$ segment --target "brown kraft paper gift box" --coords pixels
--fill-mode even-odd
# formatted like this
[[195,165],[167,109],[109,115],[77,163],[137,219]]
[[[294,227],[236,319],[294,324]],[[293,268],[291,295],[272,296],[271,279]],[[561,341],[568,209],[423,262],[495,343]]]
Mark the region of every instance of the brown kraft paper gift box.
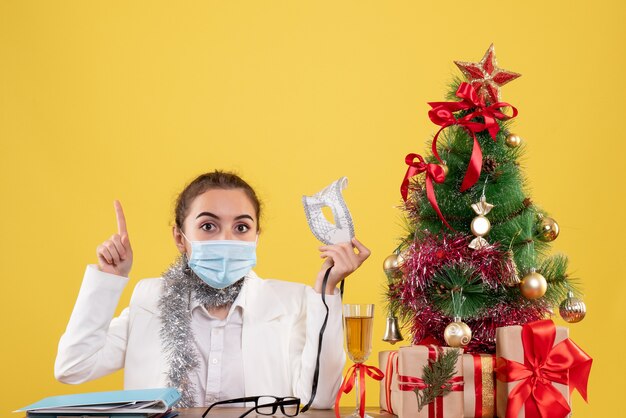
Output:
[[389,351],[383,351],[379,352],[379,367],[385,375],[380,384],[380,408],[393,414],[397,414],[400,406],[401,396],[398,386],[397,371],[398,357],[398,350],[391,350]]
[[464,399],[464,416],[467,418],[490,418],[495,417],[496,410],[495,409],[496,392],[495,379],[495,354],[463,354]]
[[[516,361],[520,363],[524,363],[524,349],[522,343],[522,326],[517,325],[513,326],[501,327],[496,329],[496,358],[503,357],[509,360]],[[496,379],[496,395],[497,413],[498,417],[506,417],[508,395],[512,389],[520,383],[520,381],[510,382],[504,382]],[[557,326],[554,346],[569,337],[569,329],[565,327]],[[571,404],[570,397],[569,386],[552,382],[553,386],[561,393],[568,404]],[[516,418],[525,418],[524,408],[522,408]]]
[[[443,403],[443,415],[432,414],[432,408],[427,405],[423,406],[422,410],[418,412],[418,404],[416,395],[413,390],[404,391],[400,390],[401,398],[400,406],[397,413],[400,418],[462,418],[464,413],[463,404],[464,404],[462,388],[460,391],[452,391],[445,395],[441,400]],[[435,349],[439,347],[418,345],[401,347],[398,352],[398,375],[408,377],[422,378],[423,368],[429,363],[429,354]],[[457,349],[460,354],[456,363],[454,377],[460,377],[462,382],[463,371],[462,358],[463,349]],[[447,347],[441,347],[445,351],[454,349]]]
[[492,418],[496,416],[496,375],[495,370],[496,364],[496,356],[493,354],[463,354],[463,390],[465,418]]

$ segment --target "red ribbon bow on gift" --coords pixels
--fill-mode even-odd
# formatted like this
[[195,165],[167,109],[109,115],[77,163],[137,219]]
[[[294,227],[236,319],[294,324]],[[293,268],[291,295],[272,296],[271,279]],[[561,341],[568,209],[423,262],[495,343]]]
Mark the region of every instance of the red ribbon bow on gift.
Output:
[[[442,130],[449,126],[456,125],[462,126],[470,132],[474,140],[471,158],[462,183],[460,191],[464,191],[475,184],[480,176],[482,165],[482,151],[476,137],[476,133],[487,130],[494,141],[496,141],[496,136],[500,129],[497,120],[506,120],[516,117],[518,112],[514,106],[504,102],[498,102],[486,107],[483,97],[479,97],[472,84],[462,82],[457,90],[456,96],[463,99],[459,102],[430,102],[431,109],[428,114],[432,122],[442,127],[433,138],[432,147],[433,155],[441,162],[443,162],[438,153],[436,145],[438,137]],[[454,116],[454,112],[470,109],[470,113],[458,119]],[[513,112],[512,116],[501,113],[500,108],[510,107]],[[477,117],[482,117],[484,122],[471,121]]]
[[378,381],[382,380],[384,376],[383,372],[379,369],[373,366],[368,366],[361,363],[356,363],[348,369],[348,371],[337,395],[334,407],[336,418],[340,418],[339,405],[342,393],[349,393],[355,385],[358,373],[359,383],[359,393],[356,395],[359,396],[359,412],[361,417],[364,417],[365,411],[365,374]]
[[502,358],[497,358],[496,375],[498,380],[506,382],[521,381],[509,392],[506,414],[506,418],[516,418],[521,408],[525,406],[525,417],[529,418],[554,417],[566,417],[572,410],[563,396],[552,384],[553,382],[569,385],[570,395],[576,388],[586,402],[587,400],[587,383],[593,359],[568,338],[553,346],[555,340],[556,330],[554,323],[550,320],[541,320],[524,325],[522,329],[522,343],[524,351],[524,364]]
[[407,200],[409,185],[409,179],[414,176],[423,172],[426,172],[426,180],[425,180],[427,195],[429,201],[437,214],[444,224],[450,229],[452,229],[443,216],[439,208],[434,191],[433,182],[442,183],[445,181],[446,175],[443,167],[438,164],[425,163],[423,157],[417,154],[412,153],[405,156],[405,163],[409,166],[401,185],[401,193],[405,202]]

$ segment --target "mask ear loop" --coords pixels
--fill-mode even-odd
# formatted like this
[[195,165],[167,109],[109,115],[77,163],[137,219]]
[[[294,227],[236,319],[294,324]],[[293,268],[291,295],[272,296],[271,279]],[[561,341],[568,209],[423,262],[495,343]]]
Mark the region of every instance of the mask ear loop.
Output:
[[[191,275],[192,271],[189,265],[189,262],[188,257],[186,253],[182,253],[182,258],[184,262],[183,273],[183,274],[187,275]],[[192,309],[191,308],[192,296],[192,293],[190,288],[187,297],[188,295],[188,310]],[[183,237],[189,242],[191,242],[185,235],[182,231],[182,229],[178,229]]]
[[192,271],[189,265],[189,262],[186,253],[183,253],[182,256],[184,263],[183,273],[187,275],[190,275]]
[[[320,359],[324,332],[327,325],[329,314],[329,308],[325,300],[326,288],[329,276],[332,266],[326,270],[322,283],[322,289],[321,298],[326,310],[325,317],[320,330],[319,336],[315,370],[314,372],[312,385],[311,396],[308,403],[299,411],[302,413],[306,412],[312,404],[315,398],[317,390],[319,378]],[[340,284],[340,291],[341,299],[343,299],[344,287],[344,280],[342,280]]]
[[[190,273],[191,275],[191,269],[189,266],[189,260],[187,255],[184,251],[182,254],[183,261],[184,259],[185,266],[183,270],[184,273],[189,275]],[[191,242],[186,236],[183,231],[179,227],[179,231],[183,238],[187,240],[190,244]]]

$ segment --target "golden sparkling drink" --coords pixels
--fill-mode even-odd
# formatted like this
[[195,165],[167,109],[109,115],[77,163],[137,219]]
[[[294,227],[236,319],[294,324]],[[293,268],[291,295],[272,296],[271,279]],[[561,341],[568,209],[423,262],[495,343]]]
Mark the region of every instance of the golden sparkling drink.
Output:
[[370,354],[372,349],[372,340],[373,318],[372,316],[355,316],[353,317],[345,317],[345,329],[348,355],[351,360],[356,363],[361,363],[366,361]]

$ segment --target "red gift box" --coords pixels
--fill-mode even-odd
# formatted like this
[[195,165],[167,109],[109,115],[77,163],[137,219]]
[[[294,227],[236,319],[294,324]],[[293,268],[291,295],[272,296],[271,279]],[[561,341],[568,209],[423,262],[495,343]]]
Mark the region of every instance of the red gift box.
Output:
[[495,381],[495,355],[491,354],[463,354],[464,399],[464,416],[468,418],[491,418],[495,416],[495,411],[496,388]]
[[[462,350],[435,346],[414,345],[406,347],[401,347],[398,352],[398,384],[400,391],[400,405],[397,412],[399,418],[463,418],[463,381]],[[414,391],[415,388],[422,389],[426,386],[422,378],[424,366],[428,365],[430,360],[436,360],[440,354],[448,350],[458,350],[459,355],[455,365],[454,375],[450,382],[452,390],[444,396],[439,396],[432,402],[426,405],[419,412],[417,397]]]
[[501,327],[496,329],[496,349],[497,407],[498,416],[504,418],[559,418],[568,416],[571,411],[569,399],[572,391],[576,388],[587,401],[587,383],[592,361],[590,357],[568,338],[568,329],[564,327],[556,327],[551,320],[540,320],[520,326]]

